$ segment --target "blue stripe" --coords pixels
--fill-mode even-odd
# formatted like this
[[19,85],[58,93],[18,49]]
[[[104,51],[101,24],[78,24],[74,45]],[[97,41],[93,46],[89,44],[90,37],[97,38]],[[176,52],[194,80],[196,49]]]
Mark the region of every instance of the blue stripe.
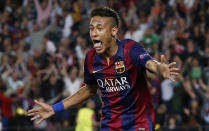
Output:
[[[97,71],[101,72],[103,68],[102,59],[102,55],[100,54],[96,54],[94,59],[93,66],[93,71]],[[104,77],[103,76],[103,78],[104,78]]]
[[[102,112],[105,116],[103,120],[101,122],[101,127],[100,131],[110,131],[109,123],[111,119],[112,115],[111,112],[110,103],[108,99],[108,94],[105,90],[105,88],[100,88],[100,90],[102,93],[102,99],[104,103],[105,106],[102,108]],[[93,70],[98,71],[96,70],[100,70],[97,72],[98,77],[97,75],[98,80],[99,79],[104,80],[104,75],[102,74],[103,64],[102,62],[103,58],[101,54],[96,54],[93,64]]]
[[[123,111],[121,115],[122,115],[122,131],[135,131],[135,113],[135,99],[133,93],[132,95],[133,89],[131,86],[129,89],[123,90],[120,91],[121,99],[122,100],[121,102],[123,105]],[[124,46],[125,44],[128,40],[121,41],[123,42],[118,41],[118,51],[116,55],[116,61],[120,61],[123,60],[125,62],[124,50]],[[115,71],[115,76],[118,77],[126,77],[128,82],[129,82],[130,86],[132,85],[131,80],[128,73],[118,74]],[[123,63],[125,64],[127,63]],[[126,68],[126,65],[125,66]]]
[[148,120],[149,126],[149,131],[154,131],[154,129],[151,117],[150,111],[151,110],[147,109]]
[[109,131],[110,130],[109,123],[111,119],[112,115],[110,105],[110,103],[108,99],[108,93],[103,93],[106,91],[103,89],[101,90],[103,95],[102,96],[103,101],[105,106],[102,108],[102,114],[106,116],[104,118],[101,122],[101,130],[99,131]]
[[[96,82],[93,76],[92,77],[92,73],[91,75],[88,68],[89,63],[88,62],[88,55],[89,55],[88,53],[85,59],[84,68],[84,82],[87,84],[95,84]],[[92,66],[92,65],[91,64],[91,66]]]

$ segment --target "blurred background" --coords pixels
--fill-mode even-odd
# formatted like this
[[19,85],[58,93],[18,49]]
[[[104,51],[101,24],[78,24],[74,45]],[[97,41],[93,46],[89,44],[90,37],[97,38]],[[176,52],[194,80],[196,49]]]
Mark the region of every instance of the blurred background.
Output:
[[153,98],[153,102],[156,112],[156,129],[160,131],[209,131],[209,0],[0,0],[0,106],[0,130],[8,131],[12,130],[17,131],[29,130],[42,131],[62,131],[66,130],[70,131],[82,129],[83,124],[93,125],[90,130],[99,131],[99,121],[101,110],[101,102],[98,93],[96,96],[82,104],[60,113],[45,121],[41,125],[37,125],[27,117],[26,111],[36,106],[33,100],[36,99],[52,104],[74,94],[83,85],[83,64],[86,53],[91,49],[92,45],[89,35],[89,23],[90,19],[89,15],[92,9],[101,6],[108,6],[116,10],[122,18],[121,27],[118,35],[118,39],[130,38],[144,45],[144,46],[154,59],[159,60],[161,54],[165,54],[168,62],[173,61],[177,62],[177,66],[180,70],[181,74],[175,83],[168,80],[163,80],[152,74],[148,74],[149,81],[148,85]]

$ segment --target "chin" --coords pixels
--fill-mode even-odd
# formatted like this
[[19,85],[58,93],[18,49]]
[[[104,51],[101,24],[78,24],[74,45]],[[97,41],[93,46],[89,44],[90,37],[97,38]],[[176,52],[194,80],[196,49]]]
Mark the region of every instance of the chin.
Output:
[[96,53],[101,54],[105,53],[104,52],[103,50],[100,51],[96,50]]
[[102,54],[106,51],[103,49],[99,50],[96,50],[96,53],[101,54]]

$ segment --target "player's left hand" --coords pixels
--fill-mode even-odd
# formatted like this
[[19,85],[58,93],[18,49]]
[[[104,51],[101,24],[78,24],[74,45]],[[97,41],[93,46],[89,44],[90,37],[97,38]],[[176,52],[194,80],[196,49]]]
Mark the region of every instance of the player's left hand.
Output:
[[174,62],[167,64],[165,62],[165,56],[163,55],[161,55],[161,63],[159,68],[160,74],[161,74],[163,78],[168,79],[169,79],[174,82],[175,82],[175,79],[171,76],[175,75],[173,76],[178,76],[179,74],[179,69],[174,67],[176,64],[176,62]]

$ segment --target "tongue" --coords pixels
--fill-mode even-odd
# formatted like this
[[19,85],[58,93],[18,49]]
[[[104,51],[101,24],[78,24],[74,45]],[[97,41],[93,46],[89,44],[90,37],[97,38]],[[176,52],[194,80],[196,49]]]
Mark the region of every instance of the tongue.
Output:
[[101,42],[96,43],[94,44],[94,48],[101,48]]

